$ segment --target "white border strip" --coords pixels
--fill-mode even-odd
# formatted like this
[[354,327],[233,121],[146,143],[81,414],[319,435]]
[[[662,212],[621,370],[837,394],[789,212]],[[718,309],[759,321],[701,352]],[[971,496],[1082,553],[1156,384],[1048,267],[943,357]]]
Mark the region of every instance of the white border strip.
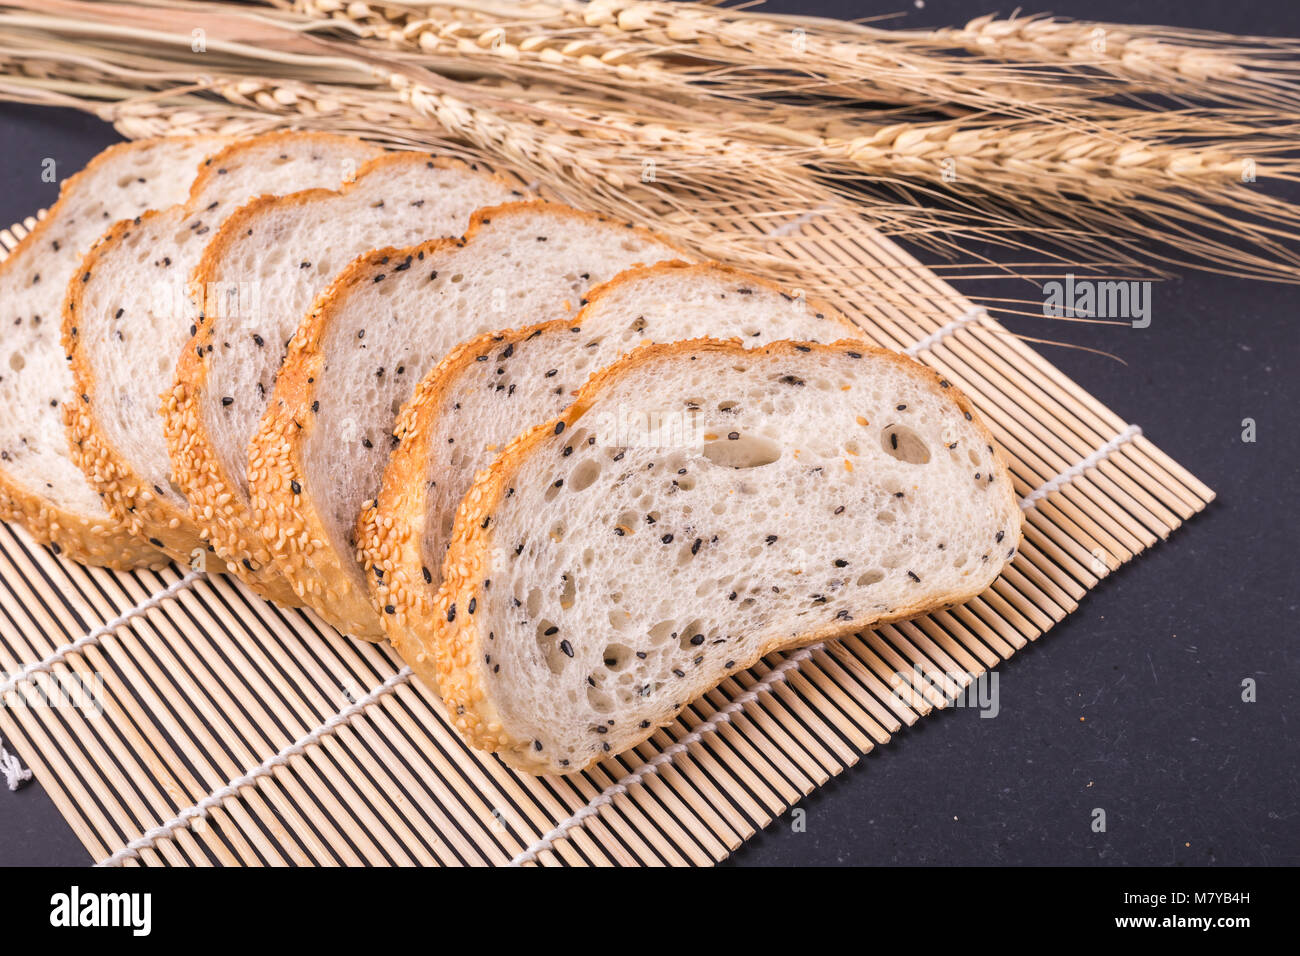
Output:
[[275,768],[286,765],[289,759],[300,754],[400,685],[408,681],[414,672],[408,667],[404,667],[365,696],[332,716],[319,726],[280,751],[246,774],[233,780],[198,803],[184,810],[166,823],[148,831],[96,865],[102,867],[120,866],[127,860],[135,858],[158,841],[188,827],[196,820],[202,818],[228,798],[237,795],[239,790],[271,774]]

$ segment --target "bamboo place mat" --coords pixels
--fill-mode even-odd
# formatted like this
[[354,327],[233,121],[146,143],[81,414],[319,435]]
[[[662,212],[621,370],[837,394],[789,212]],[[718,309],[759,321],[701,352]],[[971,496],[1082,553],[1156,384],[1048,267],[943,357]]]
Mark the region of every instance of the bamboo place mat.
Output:
[[[545,778],[522,776],[460,742],[434,695],[412,679],[390,649],[343,638],[310,613],[272,607],[227,577],[173,569],[118,573],[66,563],[14,526],[0,526],[0,668],[10,675],[0,694],[70,673],[95,675],[102,712],[71,706],[0,706],[0,728],[96,860],[131,864],[709,864],[721,860],[803,796],[962,691],[963,687],[1063,619],[1098,581],[1204,508],[1214,494],[1148,440],[895,244],[846,212],[813,213],[774,231],[761,215],[739,214],[726,224],[737,234],[782,236],[775,247],[813,278],[827,261],[860,268],[864,282],[837,302],[878,345],[909,351],[969,394],[1009,460],[1026,512],[1025,539],[1012,565],[986,593],[959,608],[767,660],[726,680],[648,742],[583,774]],[[0,234],[7,251],[34,221]]]

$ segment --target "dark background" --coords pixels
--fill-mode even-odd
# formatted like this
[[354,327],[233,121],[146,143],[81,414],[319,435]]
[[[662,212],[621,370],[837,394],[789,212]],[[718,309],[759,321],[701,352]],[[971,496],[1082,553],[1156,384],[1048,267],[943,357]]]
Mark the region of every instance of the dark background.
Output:
[[[1300,352],[1295,287],[1188,272],[1154,287],[1151,326],[1143,330],[1023,318],[1007,323],[1016,331],[1113,352],[1128,364],[1077,349],[1038,346],[1055,363],[1215,490],[1219,500],[1175,535],[1108,579],[1061,625],[1000,667],[1001,712],[983,720],[975,709],[955,709],[925,718],[804,801],[806,833],[780,819],[734,854],[738,865],[843,864],[1300,864],[1296,729],[1296,609],[1297,599],[1295,494],[1300,489],[1296,422]],[[61,170],[74,170],[117,137],[112,129],[80,113],[0,105],[0,225],[13,222],[56,200],[57,186],[41,183],[41,159],[52,156]],[[1114,22],[1147,22],[1248,34],[1300,36],[1300,5],[1291,0],[1077,1],[1024,10]],[[31,783],[15,794],[0,791],[0,864],[86,864],[89,858],[39,786]],[[849,2],[842,0],[776,1],[768,10],[860,18],[901,10],[900,26],[952,26],[987,12],[1010,13],[987,0]],[[1007,286],[965,283],[959,289],[974,297],[1008,295]],[[1241,442],[1242,418],[1258,422],[1257,443]],[[1108,832],[1091,833],[1091,811],[1106,809]],[[1257,680],[1258,702],[1241,702],[1241,681]],[[1287,194],[1262,180],[1259,188]]]

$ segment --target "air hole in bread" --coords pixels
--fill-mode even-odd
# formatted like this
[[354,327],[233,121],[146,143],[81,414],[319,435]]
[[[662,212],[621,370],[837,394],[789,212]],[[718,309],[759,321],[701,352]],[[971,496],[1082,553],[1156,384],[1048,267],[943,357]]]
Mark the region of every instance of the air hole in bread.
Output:
[[575,602],[576,584],[573,575],[566,573],[562,575],[562,582],[560,600],[561,609],[567,610],[571,608]]
[[572,491],[579,492],[590,486],[600,474],[600,464],[594,460],[585,460],[573,470],[568,485]]
[[884,451],[892,457],[903,462],[913,464],[927,464],[930,460],[930,451],[925,442],[913,431],[905,426],[890,423],[881,430],[881,445]]
[[606,646],[602,654],[603,663],[608,670],[616,672],[626,667],[632,658],[632,650],[625,645],[615,643]]
[[554,623],[548,620],[541,620],[536,627],[536,641],[552,674],[561,674],[571,658],[571,653],[566,653],[566,648],[570,647],[560,634],[559,629]]
[[856,583],[859,586],[867,586],[880,582],[884,577],[883,571],[873,569],[864,573],[857,578]]
[[661,645],[672,639],[676,634],[674,627],[674,621],[669,619],[665,619],[652,626],[648,632],[648,637],[650,642],[655,645]]
[[702,622],[698,619],[692,621],[679,631],[679,646],[683,651],[704,646],[705,640]]
[[718,440],[706,443],[703,448],[703,456],[716,465],[736,469],[755,468],[774,463],[781,458],[782,448],[777,442],[763,436],[750,433],[731,432]]
[[15,372],[20,371],[25,368],[26,362],[24,357],[20,352],[15,352],[10,355],[9,364],[10,368]]

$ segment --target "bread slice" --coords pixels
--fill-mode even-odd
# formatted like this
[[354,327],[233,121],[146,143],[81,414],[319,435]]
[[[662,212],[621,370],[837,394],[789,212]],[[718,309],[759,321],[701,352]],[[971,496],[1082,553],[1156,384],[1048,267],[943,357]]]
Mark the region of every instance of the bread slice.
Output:
[[588,288],[634,265],[680,256],[679,250],[648,232],[561,206],[538,202],[510,204],[476,213],[465,238],[373,253],[352,265],[295,335],[268,414],[249,450],[249,479],[264,538],[299,596],[342,632],[378,641],[384,629],[372,603],[357,556],[355,528],[364,503],[378,492],[397,414],[420,380],[458,342],[491,328],[507,328],[576,313]]
[[63,184],[58,202],[0,265],[0,302],[4,302],[4,339],[0,351],[0,400],[6,412],[0,418],[0,519],[21,522],[38,541],[75,560],[118,568],[163,564],[166,559],[157,550],[130,535],[112,516],[70,454],[64,422],[65,408],[78,401],[59,335],[65,294],[86,251],[113,222],[184,200],[202,160],[231,142],[219,136],[144,140],[111,146]]
[[178,354],[190,338],[191,318],[202,310],[202,293],[187,282],[209,240],[239,205],[259,195],[293,192],[310,187],[335,187],[355,177],[358,167],[383,151],[358,139],[311,132],[276,132],[241,141],[204,161],[187,202],[119,222],[91,250],[69,288],[64,308],[63,344],[70,360],[76,392],[84,400],[72,407],[69,425],[73,456],[100,493],[112,514],[133,534],[182,562],[207,550],[184,496],[170,481],[171,465],[158,408],[162,395],[171,389]]
[[286,345],[316,297],[351,260],[374,248],[462,234],[474,209],[515,198],[521,193],[497,176],[459,162],[415,153],[394,153],[361,166],[354,181],[337,191],[319,189],[254,200],[231,215],[208,245],[192,279],[209,293],[207,307],[177,365],[174,384],[164,404],[165,428],[175,481],[190,503],[192,515],[219,556],[233,564],[242,579],[265,597],[285,603],[297,603],[293,593],[268,565],[272,555],[255,530],[247,493],[246,448],[273,390]]
[[643,349],[592,378],[564,414],[521,435],[478,479],[460,507],[437,603],[398,604],[392,616],[395,647],[420,676],[435,681],[454,723],[471,745],[496,752],[511,766],[533,773],[572,772],[642,742],[690,701],[768,653],[833,638],[966,601],[991,585],[1019,545],[1021,516],[1010,477],[966,398],[931,371],[905,357],[851,341],[825,345],[778,343],[748,352],[737,342],[698,340]]
[[395,430],[400,442],[390,459],[376,504],[366,509],[356,532],[375,607],[381,609],[413,598],[390,596],[390,591],[421,591],[420,600],[430,605],[441,582],[441,569],[458,505],[480,468],[487,467],[510,441],[536,423],[559,415],[589,376],[644,343],[677,341],[705,336],[741,339],[749,348],[785,339],[829,342],[861,334],[849,320],[829,306],[794,297],[765,280],[721,265],[668,262],[626,271],[593,291],[578,318],[505,332],[488,332],[454,350],[419,385],[415,398],[406,404]]

